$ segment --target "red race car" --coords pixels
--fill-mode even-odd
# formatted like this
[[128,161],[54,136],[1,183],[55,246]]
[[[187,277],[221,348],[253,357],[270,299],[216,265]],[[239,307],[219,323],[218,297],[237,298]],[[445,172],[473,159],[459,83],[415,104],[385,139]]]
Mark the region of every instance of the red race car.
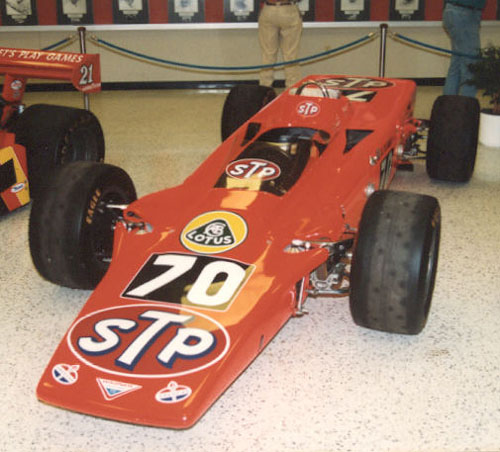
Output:
[[[249,364],[291,317],[303,315],[307,296],[348,295],[353,320],[361,326],[391,333],[418,334],[427,322],[435,279],[440,235],[440,207],[435,197],[386,190],[399,167],[418,155],[422,122],[414,118],[415,83],[403,80],[322,75],[308,77],[277,97],[272,89],[256,86],[237,86],[228,94],[222,116],[222,143],[183,184],[136,200],[135,187],[125,171],[112,165],[81,161],[62,167],[50,181],[50,186],[33,205],[29,227],[31,255],[40,274],[50,281],[68,287],[95,290],[64,337],[43,374],[36,393],[42,401],[79,412],[127,422],[173,428],[190,428]],[[477,106],[472,100],[447,95],[436,102],[428,131],[427,168],[434,179],[466,180],[472,175],[477,139]]]
[[56,166],[76,160],[102,161],[104,157],[104,139],[102,130],[98,120],[92,113],[86,110],[52,105],[34,105],[26,108],[22,102],[28,78],[67,80],[71,82],[76,89],[86,93],[98,92],[101,88],[99,55],[6,48],[0,47],[0,74],[4,74],[2,93],[0,97],[0,216],[26,204],[41,191],[50,177],[50,173]]

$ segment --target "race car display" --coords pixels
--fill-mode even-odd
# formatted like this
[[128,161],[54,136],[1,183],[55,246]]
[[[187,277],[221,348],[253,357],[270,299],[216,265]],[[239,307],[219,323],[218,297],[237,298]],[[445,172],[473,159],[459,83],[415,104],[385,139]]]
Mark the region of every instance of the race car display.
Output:
[[87,110],[60,106],[39,104],[26,108],[22,101],[28,78],[67,80],[71,82],[76,89],[85,93],[97,92],[101,89],[99,55],[6,48],[0,46],[0,74],[4,74],[2,93],[0,97],[0,215],[25,205],[43,189],[54,167],[71,161],[80,160],[102,161],[104,157],[104,139],[102,129],[96,117]]
[[[441,219],[438,200],[431,196],[387,190],[398,168],[418,156],[424,123],[413,117],[416,85],[408,80],[319,75],[306,78],[277,97],[271,88],[238,85],[228,94],[222,116],[222,143],[183,184],[137,199],[133,182],[124,170],[105,163],[77,162],[61,167],[32,207],[29,231],[31,256],[39,273],[53,283],[77,289],[95,289],[57,348],[38,384],[37,397],[44,402],[87,414],[128,422],[179,429],[192,426],[252,361],[290,318],[304,316],[307,297],[348,295],[353,320],[357,325],[389,333],[418,334],[424,328],[430,309],[438,258]],[[457,96],[439,98],[430,121],[426,167],[433,178],[465,181],[471,176],[476,148],[475,103]],[[458,128],[467,115],[469,127]]]

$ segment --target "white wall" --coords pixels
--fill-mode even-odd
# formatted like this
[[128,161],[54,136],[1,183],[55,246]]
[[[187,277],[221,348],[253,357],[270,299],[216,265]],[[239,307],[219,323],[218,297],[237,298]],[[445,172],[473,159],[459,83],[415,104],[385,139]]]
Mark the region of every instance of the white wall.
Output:
[[[170,28],[128,29],[93,26],[88,28],[87,37],[94,36],[125,48],[161,59],[212,66],[238,66],[259,65],[260,57],[256,28],[253,24],[251,28],[204,28],[174,29]],[[221,72],[188,70],[147,63],[123,56],[102,47],[97,47],[87,38],[87,53],[101,53],[102,75],[103,82],[183,81],[257,79],[257,72]],[[444,77],[450,61],[448,57],[398,42],[387,36],[386,77]],[[303,65],[302,74],[321,73],[335,73],[367,75],[377,75],[379,64],[379,38],[336,56]],[[317,24],[305,26],[301,43],[300,58],[340,46],[365,36],[370,32],[379,32],[379,24],[374,23],[367,26],[353,25],[340,27],[333,25],[326,26]],[[24,28],[19,31],[0,27],[0,46],[23,48],[43,48],[69,36],[77,34],[75,29],[56,29],[48,27]],[[440,22],[422,23],[410,24],[392,23],[388,32],[398,32],[404,35],[429,44],[448,49],[450,44]],[[483,45],[493,42],[500,46],[500,22],[483,22],[481,39]],[[79,45],[77,41],[62,50],[79,52]],[[280,70],[276,78],[284,78]]]

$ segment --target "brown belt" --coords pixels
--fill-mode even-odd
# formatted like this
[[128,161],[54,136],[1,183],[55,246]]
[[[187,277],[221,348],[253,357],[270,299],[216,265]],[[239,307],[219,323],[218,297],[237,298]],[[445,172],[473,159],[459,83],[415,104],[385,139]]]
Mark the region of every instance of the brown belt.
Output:
[[274,2],[268,1],[263,2],[267,5],[272,6],[279,6],[292,5],[296,2],[286,1],[283,2],[279,1]]

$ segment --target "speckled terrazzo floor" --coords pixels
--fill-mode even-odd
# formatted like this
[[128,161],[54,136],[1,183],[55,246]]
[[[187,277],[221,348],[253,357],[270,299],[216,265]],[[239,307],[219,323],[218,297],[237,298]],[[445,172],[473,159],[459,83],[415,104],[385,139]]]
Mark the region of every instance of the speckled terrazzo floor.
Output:
[[[480,147],[474,178],[466,186],[429,181],[422,163],[417,164],[414,173],[399,173],[392,188],[431,194],[440,200],[443,218],[441,252],[432,310],[426,329],[417,337],[392,336],[362,329],[352,323],[346,298],[308,300],[309,315],[289,322],[265,350],[191,430],[176,431],[123,424],[65,411],[36,401],[35,387],[55,347],[85,302],[90,292],[60,288],[41,279],[31,264],[27,241],[28,207],[0,219],[0,358],[0,451],[232,451],[306,451],[395,451],[500,451],[500,149]],[[91,98],[91,107],[103,123],[107,144],[107,162],[122,166],[131,174],[140,195],[181,182],[218,145],[220,109],[225,95],[219,92],[167,91],[144,91],[136,92],[104,92]],[[82,106],[81,96],[73,93],[30,93],[25,97],[28,104],[43,102]],[[440,92],[439,88],[419,88],[417,116],[428,117],[431,103]]]

